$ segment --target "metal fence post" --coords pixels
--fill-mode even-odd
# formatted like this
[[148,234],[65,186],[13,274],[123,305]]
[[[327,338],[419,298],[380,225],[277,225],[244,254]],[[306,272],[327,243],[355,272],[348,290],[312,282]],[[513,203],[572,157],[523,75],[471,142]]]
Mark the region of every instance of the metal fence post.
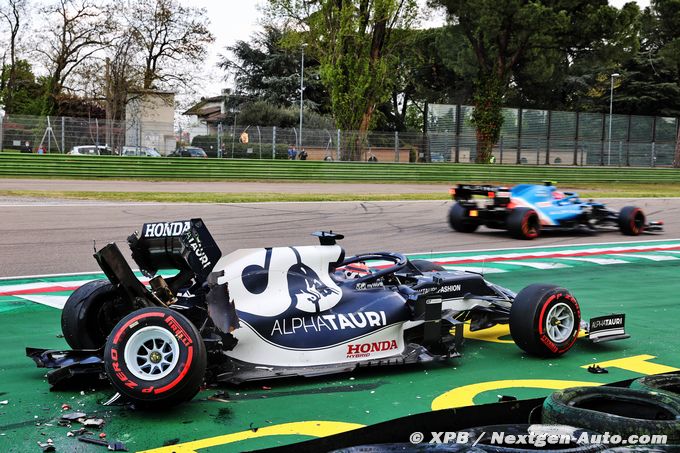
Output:
[[223,129],[223,124],[218,122],[217,129],[216,142],[217,158],[222,158],[222,150],[221,145]]
[[601,138],[600,159],[600,166],[604,166],[604,154],[606,126],[606,114],[602,113],[602,127]]
[[341,156],[341,130],[339,129],[337,129],[337,135],[336,154],[336,160],[340,160]]
[[626,166],[630,166],[630,151],[631,133],[632,119],[632,115],[628,114],[628,123],[626,143]]
[[552,118],[552,110],[548,110],[548,123],[547,127],[546,148],[546,157],[545,164],[548,165],[550,164],[550,150],[551,142],[550,138],[551,134]]
[[399,162],[399,152],[398,141],[399,143],[398,135],[398,131],[395,131],[394,136],[394,144],[395,158],[395,162]]
[[651,157],[651,167],[654,167],[656,158],[655,151],[656,134],[657,118],[656,116],[653,117],[652,130],[652,136]]
[[455,140],[455,158],[454,162],[459,164],[460,150],[460,144],[461,122],[461,115],[462,109],[459,103],[456,107],[456,116],[455,135],[456,139]]
[[273,126],[272,131],[272,158],[273,160],[276,159],[276,126]]
[[518,112],[518,126],[517,143],[516,164],[521,164],[521,160],[522,138],[522,131],[523,113],[523,109],[519,107]]
[[578,160],[579,138],[579,130],[580,114],[577,110],[576,115],[575,131],[574,146],[573,166],[578,166]]
[[0,152],[2,152],[4,148],[3,147],[3,131],[3,124],[5,112],[0,106]]
[[500,149],[500,156],[499,163],[502,164],[503,162],[504,143],[504,138],[502,135],[500,138],[500,145],[499,143]]
[[65,117],[61,116],[61,149],[63,153],[66,153],[65,140]]

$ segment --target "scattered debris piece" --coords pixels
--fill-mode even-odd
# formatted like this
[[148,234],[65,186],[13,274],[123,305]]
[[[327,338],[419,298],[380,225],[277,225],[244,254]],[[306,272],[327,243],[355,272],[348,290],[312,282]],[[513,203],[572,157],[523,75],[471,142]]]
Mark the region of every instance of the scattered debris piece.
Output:
[[42,442],[38,441],[37,443],[40,448],[41,448],[43,452],[52,452],[56,451],[52,439],[48,439],[47,442]]
[[262,386],[262,390],[271,390],[271,387],[267,386]]
[[513,396],[505,395],[497,395],[498,399],[498,402],[502,402],[517,401],[517,398]]
[[106,437],[106,433],[103,432],[99,434],[99,438],[103,439],[104,438]]
[[250,428],[253,432],[257,432],[259,428],[260,427],[253,427],[253,422],[251,422],[249,426]]
[[208,400],[222,402],[231,402],[229,399],[229,394],[225,391],[220,391],[207,398]]
[[108,442],[107,440],[91,437],[85,436],[81,436],[77,438],[80,442],[93,444],[107,447],[108,451],[128,451],[124,443],[118,441]]
[[66,413],[61,415],[60,419],[63,420],[72,421],[76,421],[79,419],[87,417],[87,414],[83,412],[69,412],[71,413]]
[[71,406],[69,404],[65,403],[63,403],[61,407],[62,410],[70,410],[71,408]]
[[9,401],[7,400],[2,400],[1,402],[0,400],[0,405],[7,405]]
[[105,423],[103,419],[91,418],[82,418],[77,421],[86,427],[93,427],[97,429],[100,429],[104,424]]
[[173,438],[175,439],[171,439],[164,441],[162,446],[170,446],[178,444],[180,441],[180,439],[178,438]]
[[110,399],[105,402],[102,403],[102,405],[106,406],[113,405],[116,401],[120,399],[122,395],[119,393],[115,393]]
[[604,374],[608,373],[608,370],[605,368],[603,368],[598,365],[592,365],[587,368],[588,372],[595,374]]

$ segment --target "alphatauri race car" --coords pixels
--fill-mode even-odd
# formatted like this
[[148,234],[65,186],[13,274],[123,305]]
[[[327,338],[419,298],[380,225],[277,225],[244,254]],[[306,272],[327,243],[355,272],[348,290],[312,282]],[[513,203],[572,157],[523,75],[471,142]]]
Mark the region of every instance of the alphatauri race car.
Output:
[[[533,356],[554,357],[569,351],[583,327],[593,342],[625,338],[623,314],[603,316],[582,324],[579,304],[568,290],[557,285],[533,284],[516,293],[485,280],[481,274],[446,270],[430,260],[410,260],[400,253],[374,252],[348,257],[336,242],[344,236],[330,232],[316,232],[321,245],[241,249],[224,256],[200,218],[185,221],[148,223],[128,238],[133,259],[149,282],[138,279],[115,243],[108,244],[93,255],[108,279],[88,282],[71,293],[61,314],[63,336],[73,350],[64,351],[27,348],[27,354],[41,367],[54,368],[46,375],[55,387],[78,378],[107,378],[120,395],[142,406],[167,406],[191,400],[205,381],[232,383],[295,376],[311,376],[351,371],[359,367],[418,363],[460,357],[463,338],[463,323],[469,322],[472,331],[488,328],[498,323],[508,323],[516,345]],[[164,279],[159,269],[176,269],[178,273]]]
[[[620,230],[622,234],[635,236],[645,232],[661,231],[663,222],[647,222],[645,215],[639,207],[627,206],[617,212],[607,208],[604,204],[592,201],[582,201],[575,192],[560,192],[550,181],[540,185],[523,184],[512,187],[462,184],[449,190],[455,203],[450,209],[448,218],[451,228],[459,232],[472,233],[481,225],[494,229],[506,229],[514,238],[531,240],[538,237],[542,230],[563,231],[579,231],[590,232]],[[474,196],[487,196],[486,202],[474,199]]]

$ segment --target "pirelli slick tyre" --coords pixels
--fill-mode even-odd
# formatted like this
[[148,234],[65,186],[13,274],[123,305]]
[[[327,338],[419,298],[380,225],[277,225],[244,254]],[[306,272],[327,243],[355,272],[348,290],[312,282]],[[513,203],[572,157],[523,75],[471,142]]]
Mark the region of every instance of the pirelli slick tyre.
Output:
[[636,379],[631,383],[630,388],[640,390],[646,390],[656,392],[663,392],[670,393],[680,398],[680,375],[676,374],[664,374],[662,375],[651,375]]
[[581,316],[579,304],[570,292],[566,289],[555,285],[533,284],[521,290],[517,295],[511,306],[509,324],[511,335],[516,345],[531,355],[542,357],[554,357],[562,355],[572,347],[579,333]]
[[469,233],[476,231],[479,225],[478,221],[469,216],[469,209],[463,206],[459,203],[455,203],[450,209],[448,218],[450,227],[458,232]]
[[520,424],[510,424],[506,425],[492,425],[459,430],[458,433],[466,433],[468,446],[474,442],[486,452],[515,453],[538,450],[545,452],[568,452],[572,453],[595,452],[603,450],[605,445],[582,441],[590,438],[598,433],[577,427],[562,425]]
[[[669,394],[624,388],[604,386],[600,387],[576,387],[554,392],[544,400],[541,422],[551,424],[577,424],[597,432],[615,434],[626,440],[631,435],[666,435],[668,444],[678,443],[680,439],[680,399]],[[612,438],[611,444],[616,444]]]
[[84,284],[74,291],[67,300],[62,311],[61,318],[62,332],[67,343],[74,349],[99,349],[105,345],[107,337],[117,322],[131,310],[129,304],[119,291],[107,280],[96,280]]
[[640,234],[644,231],[645,221],[645,216],[641,209],[634,206],[625,206],[619,213],[618,221],[620,230],[623,234],[627,235],[636,236]]
[[524,207],[519,207],[513,209],[507,218],[507,228],[511,236],[518,239],[531,240],[539,236],[541,228],[541,225],[539,217],[536,211],[532,209]]
[[114,388],[129,399],[148,408],[158,408],[171,406],[190,400],[199,390],[204,378],[207,360],[204,343],[196,327],[181,314],[166,308],[145,308],[131,313],[120,321],[113,330],[106,343],[104,358],[106,372]]

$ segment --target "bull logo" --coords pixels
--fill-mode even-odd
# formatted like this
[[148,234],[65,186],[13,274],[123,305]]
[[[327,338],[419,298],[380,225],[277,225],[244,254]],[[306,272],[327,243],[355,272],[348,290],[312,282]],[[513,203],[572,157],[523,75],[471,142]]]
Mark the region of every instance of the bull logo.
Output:
[[321,281],[316,272],[310,267],[302,263],[299,252],[294,248],[292,248],[297,259],[297,263],[290,267],[287,274],[288,288],[291,299],[291,303],[295,305],[297,309],[310,313],[319,313],[335,305],[336,301],[329,297],[340,292],[336,289],[331,288]]

